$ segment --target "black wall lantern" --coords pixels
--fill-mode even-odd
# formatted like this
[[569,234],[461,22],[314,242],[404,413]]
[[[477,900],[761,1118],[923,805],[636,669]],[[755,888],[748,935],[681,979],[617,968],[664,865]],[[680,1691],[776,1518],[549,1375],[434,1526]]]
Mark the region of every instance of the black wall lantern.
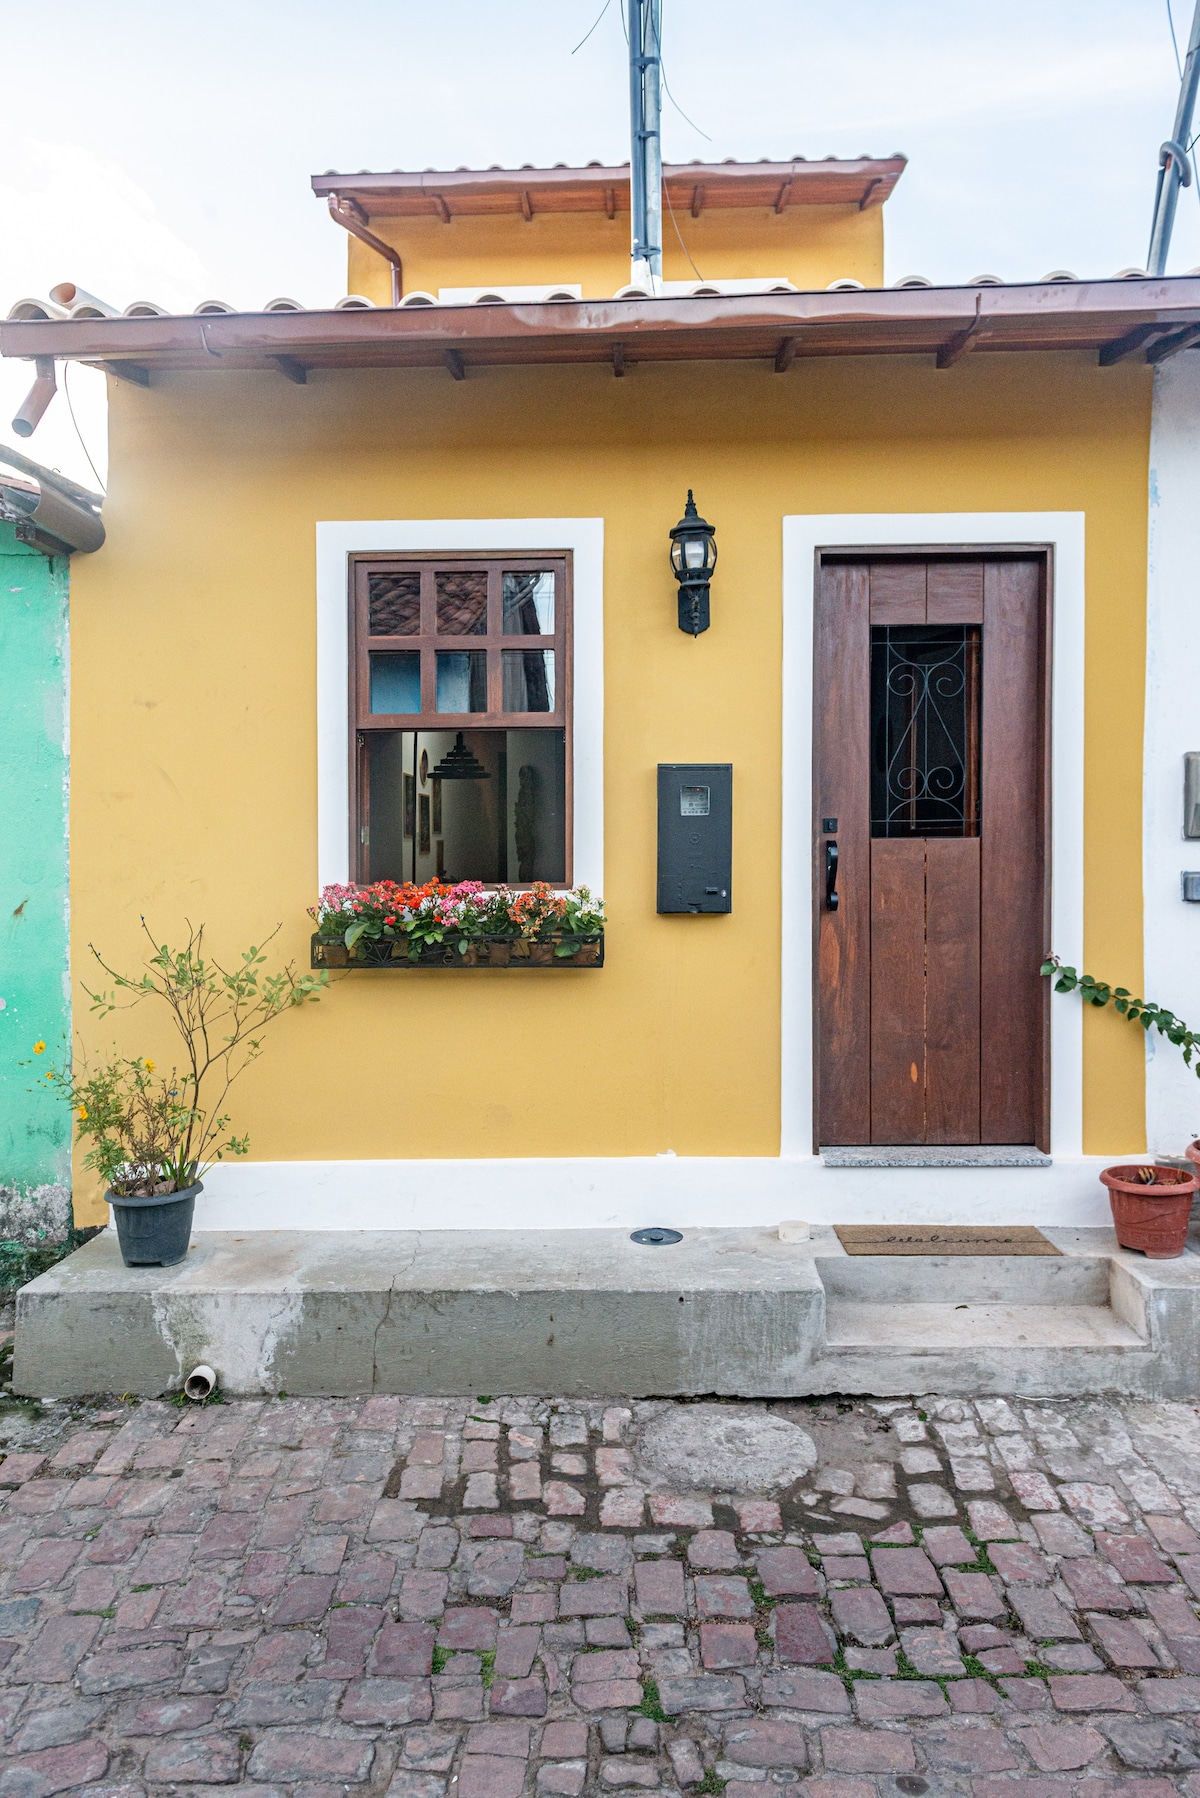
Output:
[[698,515],[692,492],[689,488],[685,515],[670,532],[672,568],[678,582],[678,623],[681,630],[696,637],[710,626],[709,583],[717,558],[715,528]]

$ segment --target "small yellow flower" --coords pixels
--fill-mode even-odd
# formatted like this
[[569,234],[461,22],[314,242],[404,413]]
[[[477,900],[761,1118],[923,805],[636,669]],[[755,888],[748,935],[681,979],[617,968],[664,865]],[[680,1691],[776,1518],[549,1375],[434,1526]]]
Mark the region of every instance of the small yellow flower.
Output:
[[40,1055],[45,1052],[47,1046],[44,1040],[39,1040],[33,1047],[33,1054]]
[[89,1115],[86,1105],[81,1104],[78,1109],[78,1117],[80,1121],[86,1121]]
[[144,1062],[144,1066],[147,1072],[152,1073],[155,1071],[155,1062],[149,1058],[145,1058]]
[[48,1081],[53,1081],[54,1076],[52,1071],[47,1071],[43,1077]]

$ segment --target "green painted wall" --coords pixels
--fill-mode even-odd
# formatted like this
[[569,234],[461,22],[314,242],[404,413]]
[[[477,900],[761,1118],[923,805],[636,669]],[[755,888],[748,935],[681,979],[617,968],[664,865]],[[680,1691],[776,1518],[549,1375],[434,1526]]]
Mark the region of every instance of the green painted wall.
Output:
[[29,1062],[33,1045],[40,1037],[59,1061],[69,1046],[67,780],[68,559],[52,558],[16,541],[13,525],[0,521],[0,1237],[32,1241],[43,1233],[59,1237],[70,1224],[70,1117],[67,1108],[39,1083]]

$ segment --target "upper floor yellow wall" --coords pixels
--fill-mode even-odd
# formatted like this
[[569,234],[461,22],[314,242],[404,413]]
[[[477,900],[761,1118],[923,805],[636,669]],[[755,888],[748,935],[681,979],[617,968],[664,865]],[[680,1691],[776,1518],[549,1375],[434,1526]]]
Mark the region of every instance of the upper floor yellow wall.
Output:
[[[581,284],[584,298],[608,298],[630,280],[630,224],[628,211],[608,220],[603,213],[541,213],[526,222],[519,213],[498,217],[453,216],[452,220],[372,217],[371,230],[402,253],[404,291],[512,285]],[[783,277],[801,289],[823,289],[835,280],[848,277],[876,286],[883,281],[883,206],[860,209],[855,205],[796,206],[777,214],[770,208],[709,209],[693,220],[689,210],[675,217],[664,207],[663,270],[666,281]],[[389,265],[363,242],[349,235],[348,289],[384,306],[392,303]]]

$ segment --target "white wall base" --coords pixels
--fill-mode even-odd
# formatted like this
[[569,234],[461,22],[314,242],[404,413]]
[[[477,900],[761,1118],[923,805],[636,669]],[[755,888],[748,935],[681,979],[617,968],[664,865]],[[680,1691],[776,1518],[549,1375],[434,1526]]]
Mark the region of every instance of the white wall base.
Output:
[[621,1227],[742,1227],[803,1218],[815,1223],[899,1222],[1101,1227],[1111,1222],[1107,1193],[1097,1178],[1105,1157],[1064,1157],[1048,1167],[976,1169],[830,1169],[814,1157],[740,1158],[658,1156],[621,1158],[223,1163],[206,1174],[195,1212],[195,1229],[207,1231],[301,1230],[542,1229]]

